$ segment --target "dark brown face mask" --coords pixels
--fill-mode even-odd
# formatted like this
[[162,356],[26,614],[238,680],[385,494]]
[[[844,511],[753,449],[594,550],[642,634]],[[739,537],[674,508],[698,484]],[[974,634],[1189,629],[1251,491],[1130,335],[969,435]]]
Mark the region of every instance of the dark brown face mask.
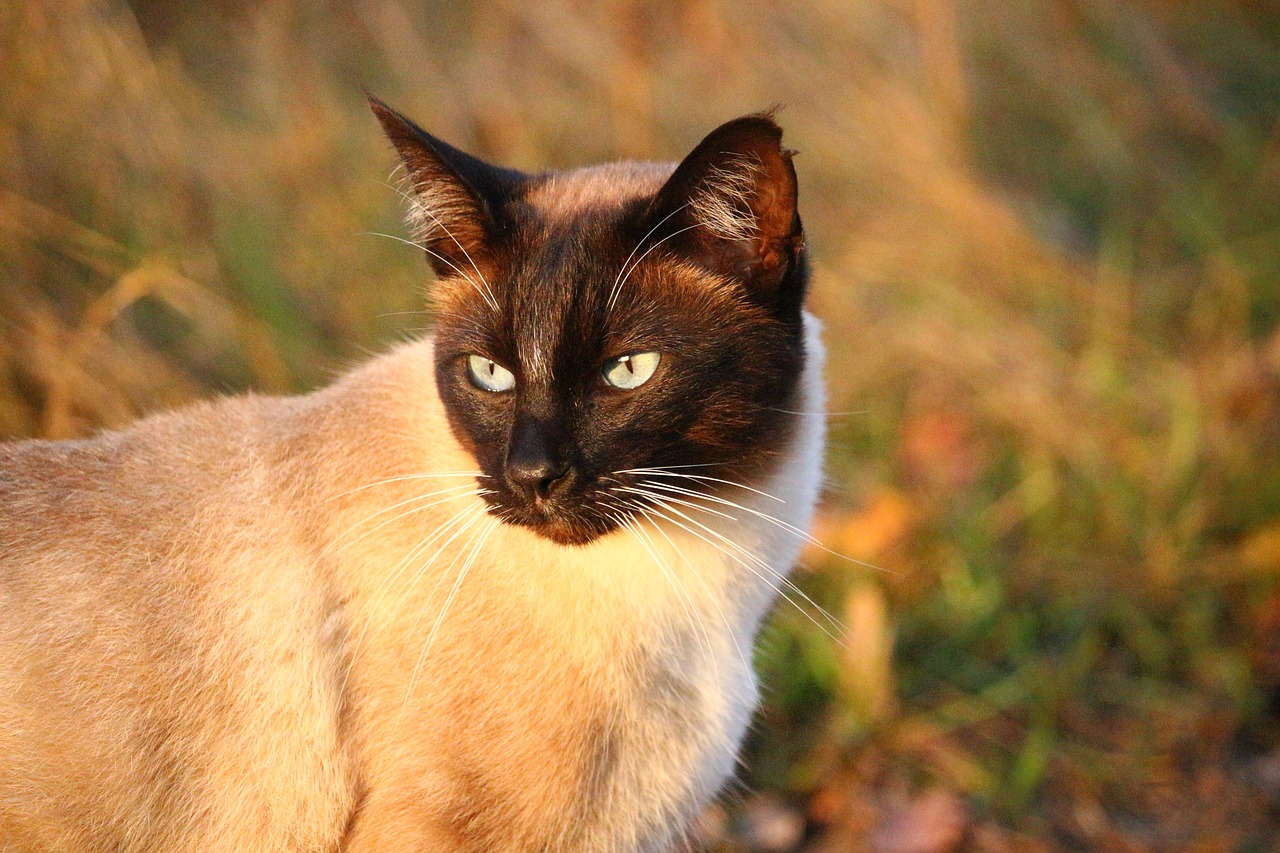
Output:
[[781,148],[781,130],[768,115],[741,117],[714,130],[675,168],[626,163],[575,172],[529,175],[489,165],[436,139],[384,104],[370,103],[406,167],[415,233],[439,279],[432,295],[440,310],[435,335],[437,381],[453,432],[486,474],[487,501],[495,515],[564,544],[584,544],[617,527],[645,498],[627,490],[652,469],[705,467],[717,476],[749,477],[776,456],[790,432],[789,405],[803,366],[801,311],[808,277],[790,152]]

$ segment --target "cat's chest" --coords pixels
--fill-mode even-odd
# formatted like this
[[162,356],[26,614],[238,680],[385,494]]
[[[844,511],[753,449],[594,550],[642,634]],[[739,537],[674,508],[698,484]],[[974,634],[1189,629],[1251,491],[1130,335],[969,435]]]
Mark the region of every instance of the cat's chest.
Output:
[[[794,559],[795,539],[770,526],[721,520],[701,522],[696,535],[677,526],[621,529],[584,547],[560,546],[521,528],[497,523],[468,545],[466,535],[406,581],[373,583],[360,612],[384,621],[366,633],[356,677],[365,690],[376,779],[433,792],[423,802],[473,801],[465,830],[484,840],[475,849],[662,850],[729,778],[757,696],[750,652],[760,617],[775,592],[768,579],[779,577]],[[425,534],[417,530],[390,544],[369,577],[392,577]],[[429,532],[448,521],[409,518]],[[483,512],[478,503],[455,512]]]
[[559,634],[563,654],[551,658],[576,671],[581,681],[570,690],[590,690],[595,696],[596,710],[584,732],[597,741],[594,751],[583,755],[590,767],[579,795],[592,806],[602,832],[636,831],[655,840],[714,796],[734,768],[736,753],[757,698],[755,676],[749,664],[755,617],[736,606],[727,587],[731,576],[722,551],[678,538],[641,540],[625,534],[596,549],[554,554],[539,569],[563,577],[577,577],[578,585],[566,595],[563,590],[545,592],[544,615],[557,614],[546,629]]

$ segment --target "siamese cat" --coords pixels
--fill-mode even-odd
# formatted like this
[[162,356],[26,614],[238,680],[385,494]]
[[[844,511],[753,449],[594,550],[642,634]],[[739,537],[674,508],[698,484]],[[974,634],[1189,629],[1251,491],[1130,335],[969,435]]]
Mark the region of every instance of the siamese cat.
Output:
[[83,441],[0,443],[0,851],[348,851],[583,851],[647,853],[680,846],[693,819],[726,782],[758,694],[749,658],[757,630],[796,557],[819,490],[824,437],[823,400],[818,325],[805,310],[806,253],[791,157],[771,116],[749,115],[716,128],[680,164],[622,163],[534,175],[492,166],[435,138],[373,98],[370,104],[403,163],[414,239],[434,267],[437,316],[432,336],[397,347],[316,393],[287,399],[245,395],[159,415]]

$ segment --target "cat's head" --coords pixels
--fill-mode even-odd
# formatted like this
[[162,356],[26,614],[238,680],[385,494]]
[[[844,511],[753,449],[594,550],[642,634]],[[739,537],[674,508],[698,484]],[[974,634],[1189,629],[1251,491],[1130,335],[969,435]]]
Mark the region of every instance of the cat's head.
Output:
[[[790,437],[789,408],[803,367],[802,310],[807,274],[795,174],[779,128],[769,115],[745,116],[716,128],[679,164],[626,163],[530,175],[490,165],[427,134],[404,116],[371,98],[371,106],[404,162],[412,228],[434,269],[436,378],[453,433],[482,469],[492,513],[564,544],[584,544],[616,528],[658,484],[704,491],[722,481],[748,482],[769,466]],[[665,480],[655,470],[697,475]]]

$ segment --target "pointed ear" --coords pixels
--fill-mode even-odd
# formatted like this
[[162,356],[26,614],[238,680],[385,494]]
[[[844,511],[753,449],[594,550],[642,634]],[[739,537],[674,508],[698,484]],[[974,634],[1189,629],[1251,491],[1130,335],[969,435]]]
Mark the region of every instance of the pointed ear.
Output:
[[759,114],[733,120],[712,131],[680,164],[656,197],[647,217],[656,239],[666,238],[711,271],[743,281],[756,297],[773,304],[781,295],[778,291],[798,265],[804,235],[797,210],[797,184],[790,151],[781,147],[782,130],[768,114]]
[[407,174],[410,206],[408,218],[414,239],[426,249],[429,260],[437,275],[444,277],[470,274],[475,259],[483,256],[491,240],[498,230],[503,203],[513,192],[523,177],[520,173],[496,167],[457,149],[427,133],[405,116],[371,95],[367,95],[369,104],[388,138],[396,148]]

